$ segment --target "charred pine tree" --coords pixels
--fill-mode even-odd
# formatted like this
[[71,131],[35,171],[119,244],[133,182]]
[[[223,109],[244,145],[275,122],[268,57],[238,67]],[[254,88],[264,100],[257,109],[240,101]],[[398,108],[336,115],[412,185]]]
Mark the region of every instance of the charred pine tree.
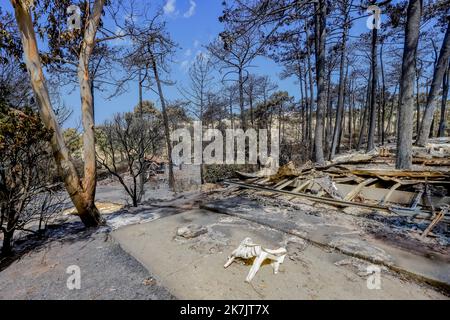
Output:
[[450,55],[450,18],[449,18],[446,32],[435,68],[434,69],[433,77],[425,108],[425,110],[416,142],[417,145],[421,146],[425,145],[430,134],[430,130],[436,106],[436,99],[440,88],[443,82],[444,75],[446,72],[446,66],[448,62]]
[[367,142],[367,147],[366,151],[369,152],[375,148],[375,142],[374,144],[376,122],[377,106],[377,84],[378,80],[377,73],[378,73],[377,66],[377,45],[378,31],[377,27],[372,28],[371,51],[371,85],[369,109],[370,110],[369,123]]
[[323,145],[324,114],[326,106],[325,70],[326,66],[326,26],[327,4],[327,0],[318,0],[318,6],[316,24],[316,30],[319,32],[315,35],[318,42],[316,55],[317,75],[317,99],[316,122],[314,141],[315,155],[315,161],[319,164],[323,164],[325,161]]
[[448,93],[449,89],[450,67],[450,62],[447,62],[447,70],[444,76],[443,83],[443,88],[441,104],[440,116],[440,120],[438,133],[438,137],[442,137],[445,135],[446,125],[446,109]]
[[341,5],[343,6],[341,11],[344,15],[344,19],[342,29],[342,34],[340,50],[339,80],[338,95],[338,101],[336,113],[336,123],[334,128],[333,137],[330,155],[330,160],[335,156],[338,145],[338,141],[341,134],[342,127],[341,126],[344,110],[344,92],[345,90],[344,71],[346,67],[347,53],[347,45],[348,31],[350,26],[349,21],[350,16],[349,13],[353,1],[344,0]]
[[400,92],[398,116],[397,143],[396,169],[410,169],[412,164],[412,150],[413,128],[413,100],[416,56],[419,36],[422,7],[422,0],[410,0],[408,5],[407,14],[407,19],[405,31],[405,40],[402,63],[402,68],[400,84]]

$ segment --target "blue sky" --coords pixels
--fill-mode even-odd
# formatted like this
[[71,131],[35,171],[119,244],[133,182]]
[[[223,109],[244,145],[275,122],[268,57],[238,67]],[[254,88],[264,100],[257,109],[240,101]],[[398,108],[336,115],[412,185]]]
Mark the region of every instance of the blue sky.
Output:
[[[151,9],[156,10],[159,6],[164,8],[164,17],[167,22],[168,31],[173,39],[179,46],[172,65],[170,74],[164,77],[176,82],[175,86],[167,86],[163,87],[167,100],[182,98],[178,90],[179,86],[187,88],[189,84],[187,73],[189,66],[199,52],[204,51],[206,46],[222,31],[222,25],[217,21],[222,11],[222,0],[151,0]],[[100,123],[109,118],[115,113],[132,110],[138,101],[137,83],[130,82],[128,92],[106,101],[107,93],[96,92],[95,99],[95,111],[96,123]],[[279,80],[279,74],[282,69],[271,60],[266,58],[257,58],[252,64],[251,72],[260,75],[268,75],[279,85],[280,89],[285,90],[295,97],[299,98],[298,87],[294,79]],[[80,123],[81,116],[79,91],[76,87],[74,91],[69,92],[69,88],[62,87],[60,90],[63,102],[73,110],[73,114],[64,127],[77,127]],[[144,92],[144,98],[158,102],[157,96],[152,92]],[[8,11],[12,10],[10,2],[6,0],[0,0],[0,5]],[[358,24],[365,23],[363,18]],[[218,81],[220,76],[215,77]]]
[[[174,100],[182,97],[178,90],[179,86],[187,88],[189,84],[187,74],[190,65],[200,51],[206,52],[205,48],[223,29],[217,18],[222,14],[222,0],[151,0],[151,9],[164,8],[164,17],[167,23],[168,31],[173,39],[180,47],[175,54],[170,74],[164,77],[176,82],[175,86],[165,86],[163,89],[168,100]],[[115,113],[132,110],[138,101],[137,83],[130,82],[128,91],[107,101],[107,93],[96,92],[95,99],[95,117],[96,123],[100,123],[109,118]],[[65,123],[65,127],[78,127],[81,119],[79,89],[60,87],[62,101],[74,111],[72,117]],[[278,75],[281,71],[280,67],[270,60],[265,58],[257,58],[253,64],[255,67],[251,71],[257,74],[271,76],[275,82],[280,82]],[[281,85],[282,89],[290,91],[292,95],[296,96],[295,84],[293,80],[284,80]],[[0,0],[0,6],[7,11],[12,12],[12,7],[9,0]],[[152,92],[144,92],[144,99],[154,100],[159,105],[157,96]]]
[[[167,23],[167,27],[171,37],[180,47],[174,57],[174,62],[171,66],[171,73],[164,76],[177,83],[172,86],[165,86],[163,89],[167,99],[172,100],[183,98],[178,89],[180,87],[189,87],[188,72],[189,66],[194,60],[198,53],[206,51],[205,47],[219,35],[223,26],[219,23],[218,18],[222,12],[221,0],[160,0],[158,4],[152,1],[153,9],[159,6],[164,8],[164,17]],[[137,84],[131,83],[129,91],[120,96],[108,101],[97,95],[96,100],[96,123],[101,122],[111,117],[113,113],[131,110],[137,103],[138,99]],[[281,68],[272,61],[265,58],[259,58],[252,64],[256,66],[252,71],[258,74],[268,74],[278,82]],[[75,93],[65,99],[68,105],[75,106],[74,113],[74,118],[69,125],[73,125],[73,122],[80,118],[78,97]],[[157,96],[152,92],[145,92],[144,99],[153,100],[159,105]],[[288,90],[291,85],[290,91],[294,92],[294,81],[283,81],[283,89]],[[218,81],[221,77],[216,77]]]

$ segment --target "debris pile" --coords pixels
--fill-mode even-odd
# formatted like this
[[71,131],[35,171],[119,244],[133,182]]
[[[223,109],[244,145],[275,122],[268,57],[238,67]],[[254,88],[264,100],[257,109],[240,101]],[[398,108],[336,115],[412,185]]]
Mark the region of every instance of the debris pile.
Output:
[[343,208],[356,207],[386,212],[411,219],[430,220],[428,227],[423,231],[422,238],[430,234],[438,222],[443,222],[447,225],[450,220],[448,214],[450,203],[449,191],[450,187],[450,141],[444,140],[432,140],[425,148],[414,148],[413,170],[398,170],[394,169],[395,159],[392,146],[388,146],[375,150],[370,153],[355,153],[343,155],[321,166],[308,163],[297,169],[292,162],[279,168],[278,172],[272,175],[262,176],[260,172],[253,174],[239,172],[240,179],[226,182],[239,188],[250,189],[266,192],[270,194],[281,194],[292,199],[298,197]]

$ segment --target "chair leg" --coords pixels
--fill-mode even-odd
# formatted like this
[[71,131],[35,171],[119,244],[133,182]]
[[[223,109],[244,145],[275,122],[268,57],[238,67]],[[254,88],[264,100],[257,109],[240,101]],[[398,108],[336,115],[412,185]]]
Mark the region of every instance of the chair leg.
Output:
[[263,252],[262,252],[255,260],[247,276],[246,281],[247,282],[251,282],[251,281],[259,269],[264,260],[266,260],[267,256],[267,253]]
[[235,258],[234,256],[230,256],[228,260],[224,266],[224,268],[226,268],[230,265],[232,264],[235,259]]
[[274,274],[276,274],[278,273],[280,264],[283,263],[285,256],[284,254],[283,256],[277,257],[276,260],[275,258],[271,264],[274,270]]

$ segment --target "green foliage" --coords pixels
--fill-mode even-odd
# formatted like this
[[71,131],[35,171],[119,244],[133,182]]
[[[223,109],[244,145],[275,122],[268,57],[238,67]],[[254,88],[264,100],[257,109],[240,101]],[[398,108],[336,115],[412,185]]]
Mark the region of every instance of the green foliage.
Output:
[[0,6],[0,63],[6,63],[10,62],[10,58],[14,58],[20,61],[22,53],[22,47],[18,35],[16,31],[16,25],[13,17],[10,13],[6,13],[2,12],[2,8]]
[[68,147],[72,157],[77,158],[81,158],[81,154],[83,143],[81,134],[75,129],[73,128],[69,128],[64,131],[63,134],[66,145]]
[[[151,116],[157,116],[161,113],[157,109],[154,102],[153,101],[145,100],[142,103],[142,109],[143,115],[144,117]],[[140,106],[138,103],[134,108],[134,114],[139,115],[140,113]]]
[[26,154],[31,147],[43,141],[49,141],[53,133],[45,128],[38,115],[29,109],[22,111],[10,108],[3,103],[0,107],[0,159],[2,163],[6,161],[10,162],[14,161],[19,162],[22,155]]
[[39,221],[39,230],[41,230],[42,224],[46,225],[51,213],[59,212],[61,201],[53,199],[51,190],[54,168],[48,142],[52,139],[53,132],[45,128],[39,116],[28,107],[21,110],[12,108],[3,100],[0,104],[0,230],[3,234],[3,243],[1,251],[2,255],[11,255],[13,234],[17,230],[24,230],[32,220]]

